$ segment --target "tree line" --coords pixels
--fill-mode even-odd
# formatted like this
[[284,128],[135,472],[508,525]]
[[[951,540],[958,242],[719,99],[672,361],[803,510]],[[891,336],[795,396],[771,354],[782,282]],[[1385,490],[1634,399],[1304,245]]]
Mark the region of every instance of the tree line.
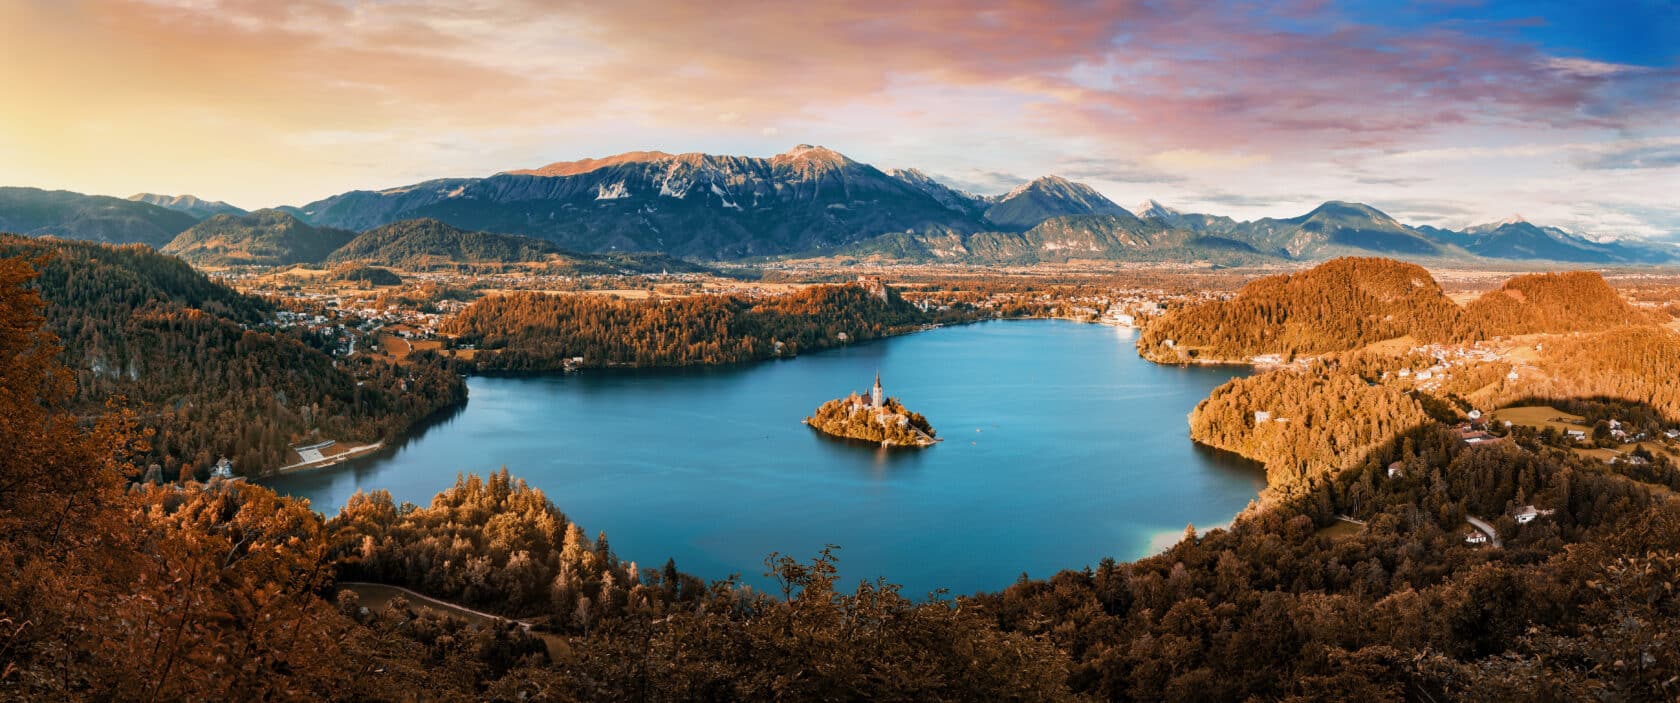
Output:
[[585,367],[654,367],[738,363],[787,356],[905,332],[920,325],[973,319],[973,311],[924,312],[887,287],[884,299],[859,284],[813,286],[791,294],[756,299],[731,295],[702,295],[658,301],[620,299],[593,295],[557,295],[527,292],[481,297],[443,325],[440,331],[457,337],[457,344],[475,344],[480,350],[472,362],[480,369],[504,371],[560,370],[573,357],[581,357]]

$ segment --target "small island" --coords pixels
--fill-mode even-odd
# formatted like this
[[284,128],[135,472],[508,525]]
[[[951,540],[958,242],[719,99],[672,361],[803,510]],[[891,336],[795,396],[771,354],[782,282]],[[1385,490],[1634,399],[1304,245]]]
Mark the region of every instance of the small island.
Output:
[[824,403],[804,422],[818,432],[837,437],[880,443],[884,447],[927,447],[941,441],[935,437],[936,433],[923,415],[907,410],[897,399],[885,397],[878,373],[869,396],[856,393]]

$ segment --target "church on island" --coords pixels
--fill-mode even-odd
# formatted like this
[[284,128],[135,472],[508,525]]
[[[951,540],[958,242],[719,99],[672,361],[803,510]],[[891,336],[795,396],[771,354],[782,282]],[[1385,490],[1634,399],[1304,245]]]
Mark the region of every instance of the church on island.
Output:
[[923,416],[908,410],[895,399],[886,397],[878,371],[873,386],[866,395],[852,393],[844,398],[830,401],[819,407],[813,415],[804,422],[819,431],[830,435],[879,443],[883,446],[904,446],[925,447],[938,442],[934,431]]
[[854,393],[849,398],[852,402],[854,411],[860,411],[866,409],[872,409],[876,412],[878,419],[886,412],[884,390],[881,383],[879,371],[877,371],[873,386],[867,398]]

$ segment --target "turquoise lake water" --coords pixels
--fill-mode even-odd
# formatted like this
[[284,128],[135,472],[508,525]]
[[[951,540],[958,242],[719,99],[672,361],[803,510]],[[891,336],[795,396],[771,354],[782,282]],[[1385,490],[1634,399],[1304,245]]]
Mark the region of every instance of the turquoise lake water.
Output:
[[[690,371],[593,371],[567,376],[470,378],[467,406],[379,456],[320,471],[276,478],[266,484],[333,514],[356,489],[387,489],[399,500],[425,504],[461,472],[489,472],[504,466],[539,489],[591,536],[604,529],[619,557],[653,567],[673,556],[679,569],[710,579],[740,573],[749,583],[762,584],[762,560],[772,550],[808,558],[825,544],[836,544],[845,582],[884,575],[914,597],[942,587],[960,594],[1001,589],[1025,572],[1035,578],[1095,564],[1105,556],[1130,561],[1176,542],[1188,522],[1204,528],[1229,522],[1264,486],[1259,466],[1192,444],[1186,414],[1217,385],[1248,371],[1234,367],[1166,367],[1136,357],[1131,330],[1056,320],[994,322],[946,328],[757,365]],[[819,436],[799,422],[821,402],[869,387],[878,369],[887,393],[928,418],[945,442],[930,448],[888,450]]]

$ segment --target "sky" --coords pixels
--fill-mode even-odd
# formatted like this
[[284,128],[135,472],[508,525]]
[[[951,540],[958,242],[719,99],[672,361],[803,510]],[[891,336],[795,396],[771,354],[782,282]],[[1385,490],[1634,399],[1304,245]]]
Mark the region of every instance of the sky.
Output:
[[1598,236],[1680,240],[1680,3],[1660,0],[1583,2],[1536,0],[1074,2],[861,0],[837,3],[493,0],[0,0],[0,183],[121,196],[145,191],[225,200],[246,208],[300,204],[352,189],[380,189],[432,178],[472,176],[635,150],[771,155],[801,143],[821,144],[881,168],[917,168],[953,185],[989,195],[1049,173],[1088,183],[1126,207],[1150,197],[1174,208],[1238,217],[1294,216],[1330,199],[1368,202],[1409,223],[1458,227],[1513,215]]

